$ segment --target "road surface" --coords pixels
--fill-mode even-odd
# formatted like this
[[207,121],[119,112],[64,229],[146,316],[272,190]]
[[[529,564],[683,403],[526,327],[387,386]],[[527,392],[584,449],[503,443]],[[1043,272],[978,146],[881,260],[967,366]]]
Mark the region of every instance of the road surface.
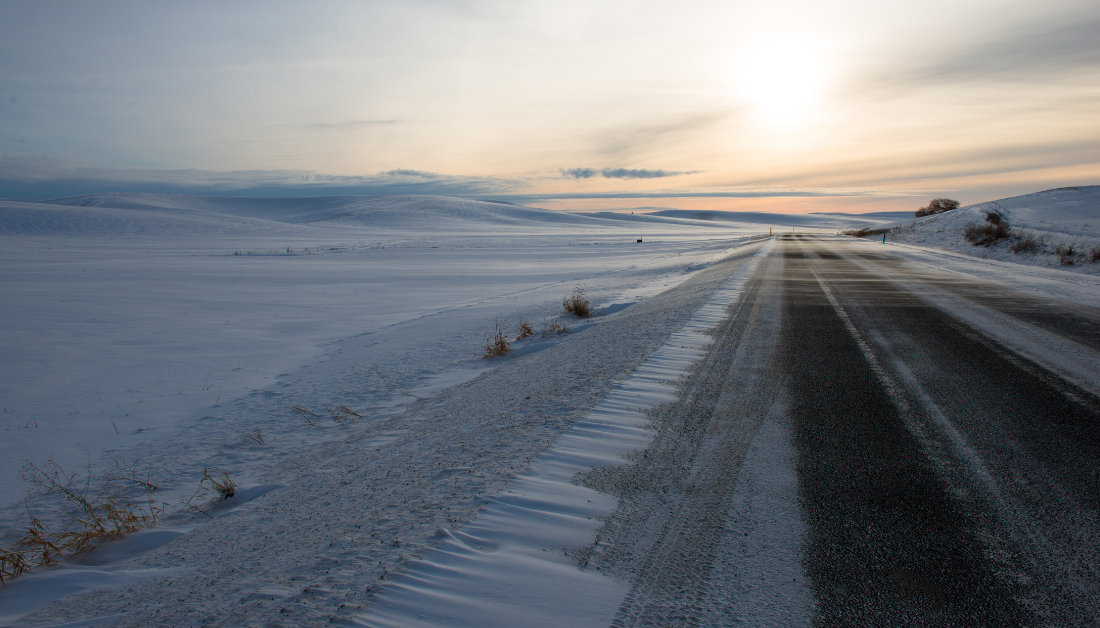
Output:
[[1100,624],[1100,403],[1096,386],[1100,362],[1100,311],[1075,304],[1054,302],[933,270],[919,271],[863,243],[843,238],[785,235],[757,273],[707,355],[682,384],[680,401],[653,410],[657,435],[648,450],[625,466],[587,473],[585,483],[618,496],[621,503],[582,558],[582,565],[631,580],[631,591],[620,607],[614,626],[820,625],[825,626],[1079,626]]

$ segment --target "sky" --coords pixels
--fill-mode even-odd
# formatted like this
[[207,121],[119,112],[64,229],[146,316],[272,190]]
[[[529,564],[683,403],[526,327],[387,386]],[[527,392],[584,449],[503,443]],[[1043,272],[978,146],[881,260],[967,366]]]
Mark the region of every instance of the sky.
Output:
[[88,2],[0,0],[0,198],[43,198],[112,191],[239,195],[434,194],[503,200],[556,209],[639,209],[665,207],[803,212],[915,209],[938,195],[973,203],[1057,187],[1100,183],[1100,2],[1086,1],[925,0],[905,3],[863,0],[683,1],[386,0],[351,2]]

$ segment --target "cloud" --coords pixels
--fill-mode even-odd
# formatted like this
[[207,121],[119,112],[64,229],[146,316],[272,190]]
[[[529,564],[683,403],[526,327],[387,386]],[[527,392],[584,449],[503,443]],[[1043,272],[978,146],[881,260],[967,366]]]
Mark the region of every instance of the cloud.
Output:
[[918,182],[950,180],[964,177],[999,176],[1058,168],[1100,165],[1100,145],[1091,136],[1080,139],[1054,140],[1017,145],[978,146],[945,154],[933,151],[920,154],[909,152],[850,160],[839,160],[825,167],[788,171],[781,176],[765,177],[739,182],[747,186],[798,185],[812,185],[826,180],[835,185],[908,185]]
[[[543,178],[520,178],[459,176],[408,169],[396,169],[363,176],[332,175],[310,171],[282,170],[219,171],[84,167],[70,160],[34,155],[0,155],[0,198],[40,199],[108,192],[134,192],[263,197],[283,197],[357,195],[433,195],[475,198],[524,204],[539,201],[577,199],[809,197],[836,196],[899,196],[905,194],[862,188],[791,188],[778,185],[749,187],[683,188],[554,194],[533,194],[525,192]],[[631,177],[618,176],[618,168],[595,171],[609,178],[647,178],[637,172],[664,172],[634,170]]]
[[963,45],[947,45],[918,57],[930,60],[922,64],[910,64],[908,68],[894,68],[890,72],[868,78],[867,84],[876,90],[903,91],[926,85],[948,85],[998,82],[1005,83],[1043,82],[1077,72],[1100,70],[1100,15],[1085,16],[1077,15],[1070,21],[1053,22],[1043,21],[1018,26],[999,32],[996,36],[980,41],[969,40]]
[[411,194],[455,196],[506,196],[522,189],[530,183],[526,180],[489,176],[481,177],[450,175],[406,169],[396,169],[371,175],[351,176],[296,170],[212,171],[192,169],[163,169],[83,167],[70,160],[34,155],[5,155],[0,158],[0,198],[47,198],[105,192],[135,192],[246,196],[375,195]]
[[725,111],[700,114],[673,121],[654,124],[637,124],[603,132],[595,138],[598,145],[597,152],[604,155],[613,156],[623,160],[656,148],[665,148],[669,146],[689,142],[698,134],[718,124],[729,116],[731,112]]
[[560,169],[560,173],[564,176],[579,179],[587,179],[599,176],[604,178],[619,179],[651,179],[691,174],[695,174],[702,171],[669,171],[661,169],[652,170],[648,169],[605,168],[598,170],[591,168],[573,168],[569,169]]
[[612,169],[606,168],[601,171],[601,175],[605,178],[632,179],[642,179],[659,178],[697,173],[698,171],[675,171],[639,169],[628,169],[622,168]]
[[400,120],[349,120],[344,122],[332,123],[318,123],[308,124],[307,127],[318,129],[350,129],[392,125],[399,124]]
[[902,191],[888,191],[866,188],[790,188],[775,186],[776,187],[694,188],[647,190],[633,190],[598,192],[587,192],[552,194],[526,194],[518,192],[502,196],[515,202],[524,203],[558,200],[574,200],[672,198],[760,198],[783,197],[893,197],[913,195]]
[[423,179],[438,179],[447,176],[442,174],[408,169],[393,169],[395,170],[385,171],[378,174],[389,176],[402,176],[415,177]]
[[595,177],[600,173],[596,169],[590,168],[573,168],[571,169],[561,169],[560,171],[562,175],[572,177],[578,179],[586,179]]

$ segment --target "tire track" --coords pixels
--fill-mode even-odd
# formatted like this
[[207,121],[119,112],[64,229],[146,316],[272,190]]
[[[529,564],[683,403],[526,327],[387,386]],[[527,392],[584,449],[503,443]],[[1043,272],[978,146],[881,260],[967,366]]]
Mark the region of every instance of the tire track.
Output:
[[838,282],[849,282],[868,299],[877,292],[872,278],[860,273],[838,274],[830,264],[830,254],[804,242],[792,243],[786,250],[789,268],[784,295],[784,361],[791,379],[791,403],[803,512],[809,531],[804,559],[816,593],[816,625],[966,626],[1030,624],[1030,614],[1016,601],[1013,588],[998,574],[972,503],[940,473],[937,453],[928,441],[919,409],[909,400],[848,315],[845,295],[836,288]]
[[[939,450],[938,465],[957,495],[968,495],[986,543],[987,557],[1013,589],[1014,598],[1035,613],[1034,625],[1097,625],[1100,610],[1100,553],[1094,543],[1100,532],[1100,487],[1096,484],[1100,467],[1100,399],[1005,347],[913,293],[886,273],[873,280],[878,296],[874,303],[858,295],[866,289],[843,281],[837,293],[849,292],[858,326],[868,330],[879,353],[919,407],[932,450]],[[834,273],[865,276],[870,269],[838,257],[829,261]],[[1065,322],[1064,314],[1055,314],[1056,321]]]
[[620,505],[598,534],[596,542],[579,557],[581,566],[609,571],[631,579],[632,588],[622,604],[612,626],[717,625],[721,620],[704,600],[719,543],[727,529],[730,499],[750,442],[779,391],[774,345],[778,337],[778,303],[770,277],[776,273],[782,259],[773,254],[764,263],[725,323],[717,331],[718,340],[683,383],[679,401],[656,408],[651,412],[656,434],[649,448],[634,457],[633,464],[595,470],[581,480],[588,486],[618,496]]

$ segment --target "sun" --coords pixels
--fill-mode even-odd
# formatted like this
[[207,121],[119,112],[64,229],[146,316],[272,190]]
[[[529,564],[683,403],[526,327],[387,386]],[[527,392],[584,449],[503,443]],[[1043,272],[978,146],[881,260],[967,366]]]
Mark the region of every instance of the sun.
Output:
[[816,113],[828,73],[823,51],[811,41],[794,37],[773,37],[759,41],[747,48],[740,58],[738,84],[739,99],[750,105],[758,121],[768,126],[800,126],[811,121]]

